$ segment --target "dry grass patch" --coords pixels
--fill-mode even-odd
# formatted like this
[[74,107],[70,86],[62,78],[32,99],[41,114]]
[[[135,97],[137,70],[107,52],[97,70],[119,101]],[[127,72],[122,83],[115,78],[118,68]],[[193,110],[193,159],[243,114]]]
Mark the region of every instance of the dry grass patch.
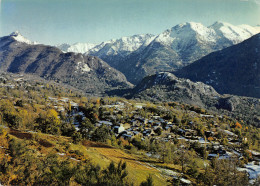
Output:
[[160,171],[150,166],[137,157],[133,155],[128,154],[123,151],[119,149],[112,148],[92,147],[88,147],[86,151],[88,155],[89,158],[91,159],[93,163],[98,164],[102,167],[104,167],[108,166],[111,161],[115,161],[113,162],[117,163],[121,162],[119,161],[126,162],[127,166],[128,176],[128,180],[136,185],[140,185],[141,182],[145,181],[147,177],[151,174],[154,180],[154,184],[159,186],[163,185],[167,185],[166,179],[162,176]]

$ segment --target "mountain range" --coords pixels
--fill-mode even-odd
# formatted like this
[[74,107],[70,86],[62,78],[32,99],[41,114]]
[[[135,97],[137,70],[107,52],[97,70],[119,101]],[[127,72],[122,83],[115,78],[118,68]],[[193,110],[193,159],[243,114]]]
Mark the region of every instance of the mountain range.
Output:
[[[260,103],[259,99],[260,91],[259,51],[260,35],[255,28],[245,25],[236,27],[227,23],[218,22],[208,27],[198,23],[187,23],[178,25],[156,36],[150,35],[136,35],[130,38],[124,38],[104,42],[99,45],[83,44],[77,44],[78,51],[83,50],[83,46],[88,49],[88,53],[72,52],[65,52],[56,47],[39,44],[30,41],[17,32],[11,34],[0,39],[0,70],[5,72],[33,74],[48,80],[53,80],[70,85],[91,95],[123,95],[128,98],[143,99],[154,101],[175,101],[198,106],[207,109],[240,118],[255,124],[260,122]],[[63,49],[73,50],[72,46],[64,44]],[[128,80],[137,84],[134,88]],[[251,96],[257,98],[240,97],[242,96]],[[97,56],[107,60],[107,63]]]
[[258,33],[259,33],[259,27],[252,27],[248,25],[243,25],[235,26],[231,24],[222,22],[217,22],[207,27],[200,23],[188,22],[187,23],[179,24],[167,30],[156,36],[150,34],[142,35],[136,35],[129,37],[125,37],[116,40],[112,40],[93,46],[93,44],[78,44],[67,46],[67,49],[59,45],[58,47],[64,51],[83,52],[88,55],[98,56],[110,65],[120,71],[123,72],[129,81],[136,84],[143,78],[148,75],[163,71],[172,71],[183,67],[197,60],[210,53],[239,43]]
[[31,42],[18,33],[16,32],[8,36],[0,38],[0,70],[5,72],[18,73],[25,73],[37,75],[46,79],[59,81],[68,84],[85,91],[86,93],[95,94],[101,94],[108,90],[122,88],[128,88],[132,86],[126,79],[124,75],[110,66],[105,62],[97,57],[74,53],[72,52],[64,53],[59,49],[55,47],[37,44]]

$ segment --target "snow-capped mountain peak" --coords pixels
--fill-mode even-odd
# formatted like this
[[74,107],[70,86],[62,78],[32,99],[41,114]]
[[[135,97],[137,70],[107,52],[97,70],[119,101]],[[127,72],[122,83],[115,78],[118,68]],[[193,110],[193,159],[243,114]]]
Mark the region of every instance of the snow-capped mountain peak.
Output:
[[[147,46],[154,38],[154,36],[150,34],[145,34],[143,35],[134,35],[130,37],[123,37],[119,39],[115,39],[105,42],[102,43],[93,48],[89,53],[97,52],[101,55],[99,56],[106,55],[116,55],[121,54],[123,55],[128,54],[137,50],[141,47],[143,46]],[[109,50],[110,47],[113,50]]]
[[216,34],[214,30],[209,28],[205,26],[200,23],[191,22],[187,22],[185,23],[179,24],[165,31],[161,34],[158,35],[154,41],[154,42],[158,42],[165,46],[168,46],[177,51],[182,50],[186,50],[192,43],[203,42],[216,42]]
[[257,27],[253,27],[248,25],[241,25],[235,26],[229,23],[217,21],[212,25],[207,27],[200,23],[192,22],[188,22],[179,24],[167,30],[160,34],[156,37],[155,42],[158,42],[165,46],[170,46],[174,49],[178,50],[182,49],[186,49],[187,46],[192,43],[197,42],[204,43],[202,42],[213,43],[220,43],[224,40],[229,40],[232,44],[236,44],[241,42],[255,34],[259,33],[259,29]]
[[32,45],[34,44],[38,44],[35,42],[33,42],[29,40],[19,33],[19,31],[14,31],[16,32],[12,32],[9,36],[10,36],[17,41],[20,42]]
[[62,44],[57,46],[57,47],[66,52],[70,52],[83,53],[87,54],[96,55],[100,57],[107,55],[119,55],[124,56],[139,49],[139,48],[144,47],[150,44],[150,42],[156,37],[151,34],[145,34],[141,35],[135,35],[128,37],[123,37],[119,39],[112,39],[108,41],[103,42],[97,45],[88,43],[77,43],[72,45],[66,44]]
[[84,52],[88,51],[96,46],[96,44],[88,43],[76,43],[72,45],[65,43],[63,44],[57,45],[56,47],[60,48],[62,51],[67,52],[83,53],[86,53]]
[[247,39],[253,35],[257,34],[259,31],[253,27],[248,25],[241,25],[235,26],[229,23],[223,22],[218,22],[220,21],[216,22],[212,25],[208,27],[212,29],[216,32],[216,33],[219,38],[224,38],[230,40],[233,44],[237,44]]

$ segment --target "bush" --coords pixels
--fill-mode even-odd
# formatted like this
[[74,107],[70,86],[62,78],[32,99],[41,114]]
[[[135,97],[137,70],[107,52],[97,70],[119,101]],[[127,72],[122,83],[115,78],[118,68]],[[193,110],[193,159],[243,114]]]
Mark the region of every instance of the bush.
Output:
[[154,184],[153,183],[153,179],[151,175],[149,175],[146,180],[146,181],[143,182],[139,185],[142,186],[153,186]]

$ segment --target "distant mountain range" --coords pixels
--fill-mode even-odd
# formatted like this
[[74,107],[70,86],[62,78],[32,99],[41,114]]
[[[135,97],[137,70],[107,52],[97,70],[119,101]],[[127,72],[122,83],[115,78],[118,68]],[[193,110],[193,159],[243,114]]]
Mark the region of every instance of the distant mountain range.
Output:
[[246,25],[235,26],[231,24],[222,22],[217,22],[212,25],[207,27],[200,23],[188,22],[173,27],[156,36],[148,34],[144,35],[136,35],[129,37],[124,37],[120,39],[107,41],[97,45],[89,44],[82,44],[66,45],[66,47],[63,45],[57,46],[64,51],[83,52],[89,55],[98,56],[110,65],[120,71],[123,72],[129,81],[136,84],[144,77],[162,71],[172,71],[183,67],[193,62],[210,53],[239,43],[260,32],[259,27],[253,27]]
[[100,94],[102,95],[105,91],[121,88],[130,88],[132,85],[128,82],[123,74],[110,66],[105,62],[97,57],[74,53],[70,52],[64,53],[59,49],[55,47],[36,44],[31,42],[18,33],[17,32],[10,35],[0,38],[0,70],[5,72],[34,74],[46,79],[55,80],[71,85],[93,95]]
[[183,78],[187,78],[193,81],[200,81],[212,86],[221,94],[233,94],[243,96],[255,97],[260,98],[260,34],[258,34],[238,44],[210,54],[187,66],[175,72],[176,76]]
[[67,44],[64,44],[58,45],[56,46],[62,50],[62,51],[67,52],[83,53],[88,54],[96,54],[100,57],[115,56],[119,55],[123,57],[125,57],[129,54],[150,44],[150,43],[155,37],[154,35],[150,34],[146,34],[142,35],[134,35],[130,37],[123,37],[119,39],[114,39],[100,43],[101,44],[83,43],[76,43],[71,45]]

